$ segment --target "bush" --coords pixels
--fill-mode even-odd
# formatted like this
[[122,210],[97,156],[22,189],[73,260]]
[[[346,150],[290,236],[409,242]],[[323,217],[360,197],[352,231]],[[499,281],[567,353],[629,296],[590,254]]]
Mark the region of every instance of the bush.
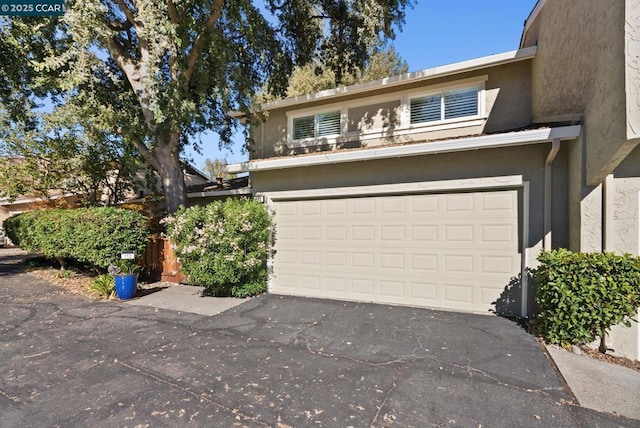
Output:
[[129,250],[140,256],[145,249],[148,238],[147,222],[143,216],[132,211],[113,208],[87,208],[85,209],[59,209],[32,211],[9,218],[3,223],[7,234],[14,243],[27,251],[34,253],[41,253],[47,257],[58,259],[64,266],[64,260],[71,260],[88,263],[94,267],[106,269],[111,261],[119,260],[121,251]]
[[252,199],[228,199],[224,201],[216,201],[204,207],[195,206],[181,209],[173,216],[168,217],[163,221],[167,227],[167,235],[173,245],[183,272],[192,283],[205,286],[212,295],[219,296],[229,296],[242,297],[259,294],[266,291],[267,269],[266,264],[271,225],[271,218],[265,206]]
[[612,253],[576,253],[563,249],[540,253],[538,260],[542,263],[534,275],[537,287],[536,300],[541,307],[537,319],[539,331],[548,342],[563,345],[580,344],[592,342],[599,336],[601,340],[600,351],[605,352],[604,338],[612,326],[622,323],[628,326],[640,303],[640,259],[627,254],[619,255]]

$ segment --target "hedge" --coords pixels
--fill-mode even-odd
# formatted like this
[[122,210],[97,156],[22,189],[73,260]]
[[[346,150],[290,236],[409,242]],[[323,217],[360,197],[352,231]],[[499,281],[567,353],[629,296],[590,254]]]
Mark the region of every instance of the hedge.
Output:
[[8,218],[4,223],[4,227],[10,239],[24,250],[60,260],[64,264],[68,260],[87,263],[97,268],[107,268],[109,264],[119,260],[121,251],[132,251],[137,255],[141,255],[145,249],[148,238],[147,220],[140,214],[132,211],[108,207],[110,208],[58,209],[31,211]]
[[538,258],[541,264],[535,273],[536,290],[536,300],[540,307],[540,311],[536,318],[539,331],[547,342],[563,345],[568,345],[589,343],[601,337],[601,351],[605,352],[604,338],[613,326],[622,323],[628,326],[640,305],[640,258],[626,254],[622,255],[607,252],[599,253],[577,253],[562,249],[541,253]]
[[163,220],[167,228],[167,235],[174,248],[183,272],[191,283],[206,286],[211,295],[242,297],[259,294],[266,291],[267,271],[266,265],[271,227],[271,218],[266,207],[253,199],[228,199],[224,201],[216,201],[204,207],[196,206],[181,209],[173,215]]

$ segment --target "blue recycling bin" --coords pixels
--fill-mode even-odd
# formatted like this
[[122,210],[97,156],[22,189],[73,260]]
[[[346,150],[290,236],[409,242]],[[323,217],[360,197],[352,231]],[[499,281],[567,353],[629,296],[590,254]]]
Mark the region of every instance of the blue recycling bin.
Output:
[[119,299],[124,300],[133,298],[135,296],[137,288],[137,281],[138,273],[134,274],[123,274],[115,275],[115,285],[116,293]]

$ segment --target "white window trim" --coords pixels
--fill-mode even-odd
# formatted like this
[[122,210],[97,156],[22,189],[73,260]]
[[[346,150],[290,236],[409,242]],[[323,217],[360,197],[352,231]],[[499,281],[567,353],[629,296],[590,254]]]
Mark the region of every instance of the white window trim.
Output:
[[[480,82],[450,85],[442,88],[436,89],[431,88],[430,90],[411,94],[402,100],[402,105],[406,107],[404,113],[405,113],[401,119],[401,127],[411,129],[409,130],[431,127],[436,127],[441,125],[452,124],[478,119],[486,119],[485,98],[485,81]],[[472,88],[476,86],[478,90],[478,114],[470,116],[459,117],[450,119],[444,119],[433,121],[428,121],[411,124],[410,111],[410,106],[413,99],[426,97],[433,95],[441,95],[442,109],[444,106],[444,93],[458,89]]]
[[[328,108],[320,110],[312,109],[299,110],[292,114],[287,113],[287,143],[289,147],[310,147],[322,144],[336,144],[338,137],[344,134],[347,114],[347,111],[339,106],[334,107],[336,108]],[[341,134],[332,134],[319,137],[313,137],[294,140],[293,137],[293,120],[302,117],[314,116],[314,121],[317,128],[317,115],[334,112],[336,111],[340,111],[340,120]]]
[[[482,125],[487,118],[486,105],[486,83],[489,75],[482,75],[469,78],[432,85],[422,90],[407,90],[392,94],[379,96],[373,96],[346,102],[323,105],[321,108],[313,107],[286,112],[287,120],[287,147],[292,148],[303,148],[321,145],[334,145],[340,142],[347,142],[360,140],[364,141],[392,136],[404,136],[420,132],[427,132]],[[478,86],[478,115],[414,124],[410,124],[410,99],[417,98],[471,86]],[[369,105],[400,100],[399,115],[399,126],[393,129],[381,128],[373,128],[366,131],[354,131],[348,132],[348,112],[350,108],[364,107]],[[341,110],[341,134],[295,140],[293,140],[293,119],[330,112]]]

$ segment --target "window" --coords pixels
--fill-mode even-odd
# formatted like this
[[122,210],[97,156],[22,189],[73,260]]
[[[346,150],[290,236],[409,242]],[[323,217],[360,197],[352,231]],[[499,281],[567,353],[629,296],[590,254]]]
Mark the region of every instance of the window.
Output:
[[340,134],[341,130],[341,111],[339,110],[313,115],[295,118],[293,120],[293,139],[296,140]]
[[414,98],[410,100],[410,123],[413,124],[451,119],[476,116],[479,114],[478,101],[478,87],[474,86],[434,94],[422,97]]

